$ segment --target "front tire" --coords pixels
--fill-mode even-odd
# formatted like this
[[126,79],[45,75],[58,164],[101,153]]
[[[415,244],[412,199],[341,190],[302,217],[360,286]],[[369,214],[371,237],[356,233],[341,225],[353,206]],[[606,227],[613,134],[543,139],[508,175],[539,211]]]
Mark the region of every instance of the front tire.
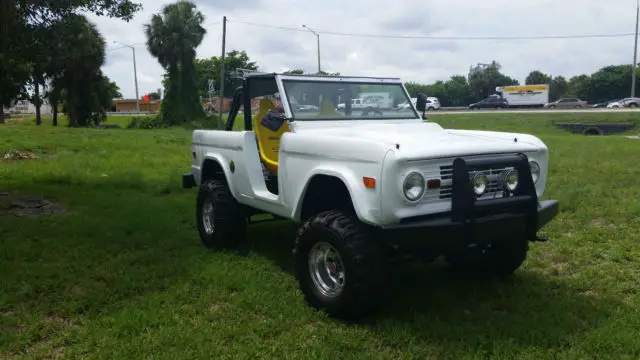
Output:
[[374,309],[385,292],[384,279],[384,257],[380,248],[363,224],[353,215],[339,211],[331,210],[316,215],[307,220],[299,230],[295,241],[294,250],[295,272],[302,292],[310,305],[334,317],[350,319],[361,317]]
[[246,217],[242,208],[230,192],[227,182],[223,180],[211,179],[202,184],[197,196],[197,207],[196,211],[197,221],[197,225],[201,240],[205,247],[216,250],[236,248],[245,237],[247,224]]
[[506,277],[514,273],[523,263],[527,256],[529,246],[528,241],[524,238],[513,240],[506,240],[481,246],[480,245],[450,253],[445,255],[445,259],[450,266],[456,270],[474,274],[485,275],[501,278]]

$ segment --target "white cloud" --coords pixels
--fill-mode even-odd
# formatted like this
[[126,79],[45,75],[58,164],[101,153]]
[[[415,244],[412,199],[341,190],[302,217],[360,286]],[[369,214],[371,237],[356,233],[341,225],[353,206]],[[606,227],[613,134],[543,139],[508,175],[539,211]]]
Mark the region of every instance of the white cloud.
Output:
[[[316,37],[300,26],[305,24],[317,31],[396,35],[465,37],[545,36],[588,34],[633,33],[635,25],[635,5],[633,1],[613,0],[607,3],[595,0],[578,0],[518,2],[510,0],[491,0],[476,2],[465,0],[434,1],[426,0],[406,0],[398,4],[384,0],[310,0],[303,2],[288,0],[257,0],[229,1],[197,0],[197,5],[206,18],[205,24],[220,22],[224,14],[231,20],[227,25],[227,50],[245,50],[264,72],[300,68],[313,72],[317,69]],[[555,75],[571,76],[583,73],[592,73],[604,65],[631,63],[633,52],[633,37],[573,39],[480,41],[370,38],[321,34],[321,65],[323,70],[352,75],[399,76],[405,79],[429,83],[456,74],[466,75],[471,64],[496,60],[502,64],[504,73],[523,82],[530,70],[537,69]],[[103,69],[108,76],[117,82],[126,98],[135,96],[131,50],[115,43],[135,44],[140,95],[160,88],[163,70],[146,49],[143,25],[170,0],[140,0],[145,8],[129,22],[91,16],[108,42],[107,61]],[[207,26],[208,32],[197,51],[198,57],[219,56],[221,49],[221,24]],[[302,31],[289,31],[243,24],[238,21],[297,28]]]

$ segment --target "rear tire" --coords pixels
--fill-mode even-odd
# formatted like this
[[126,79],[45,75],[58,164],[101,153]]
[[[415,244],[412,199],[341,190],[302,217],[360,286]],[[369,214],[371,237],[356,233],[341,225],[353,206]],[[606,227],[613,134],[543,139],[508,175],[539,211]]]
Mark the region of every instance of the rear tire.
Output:
[[227,182],[224,180],[213,179],[205,182],[201,186],[197,196],[197,207],[196,211],[197,221],[197,225],[201,240],[205,247],[216,250],[237,248],[244,238],[246,233],[247,222],[245,214],[242,207],[236,200],[230,192]]
[[346,319],[358,318],[367,314],[377,306],[386,290],[384,275],[385,258],[381,249],[363,224],[353,215],[335,210],[330,210],[310,217],[299,230],[295,241],[294,250],[295,273],[301,290],[307,302],[316,309],[324,311],[331,316]]
[[484,275],[492,277],[505,277],[510,275],[516,271],[523,263],[526,259],[529,247],[528,241],[524,238],[512,240],[506,240],[483,246],[478,246],[471,248],[467,248],[444,255],[447,263],[456,270],[474,274]]

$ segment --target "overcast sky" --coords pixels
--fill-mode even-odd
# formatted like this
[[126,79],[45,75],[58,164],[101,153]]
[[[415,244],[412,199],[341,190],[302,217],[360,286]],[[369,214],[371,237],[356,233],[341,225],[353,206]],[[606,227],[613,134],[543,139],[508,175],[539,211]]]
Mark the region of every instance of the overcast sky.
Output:
[[[301,27],[302,23],[321,33],[321,70],[336,72],[346,75],[387,76],[428,83],[446,79],[455,74],[467,75],[470,65],[496,60],[502,64],[504,73],[522,82],[530,70],[535,69],[554,75],[570,76],[593,72],[604,65],[632,63],[634,37],[536,40],[446,40],[373,38],[322,34],[326,32],[412,36],[470,37],[506,37],[633,33],[635,29],[635,0],[563,0],[559,1],[543,0],[530,1],[496,0],[473,1],[465,0],[434,1],[430,0],[406,0],[395,3],[385,0],[308,0],[304,1],[282,0],[195,0],[205,18],[206,36],[197,50],[198,58],[219,56],[221,51],[222,15],[228,16],[226,50],[246,50],[262,71],[277,72],[296,68],[317,71],[316,37]],[[135,97],[132,52],[113,41],[135,45],[140,96],[161,87],[162,68],[146,49],[143,26],[171,0],[137,0],[143,4],[143,10],[130,22],[90,16],[107,41],[107,57],[103,70],[112,80],[116,81],[125,97]],[[239,22],[247,22],[300,29],[302,31],[291,31],[244,24]]]

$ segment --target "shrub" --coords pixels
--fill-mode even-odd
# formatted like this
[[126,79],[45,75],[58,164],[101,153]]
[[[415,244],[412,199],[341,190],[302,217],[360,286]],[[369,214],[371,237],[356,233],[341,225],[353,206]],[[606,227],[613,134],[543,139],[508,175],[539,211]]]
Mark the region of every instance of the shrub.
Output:
[[141,116],[133,117],[127,127],[129,129],[151,129],[164,128],[169,127],[162,121],[162,117],[158,114],[153,116]]

